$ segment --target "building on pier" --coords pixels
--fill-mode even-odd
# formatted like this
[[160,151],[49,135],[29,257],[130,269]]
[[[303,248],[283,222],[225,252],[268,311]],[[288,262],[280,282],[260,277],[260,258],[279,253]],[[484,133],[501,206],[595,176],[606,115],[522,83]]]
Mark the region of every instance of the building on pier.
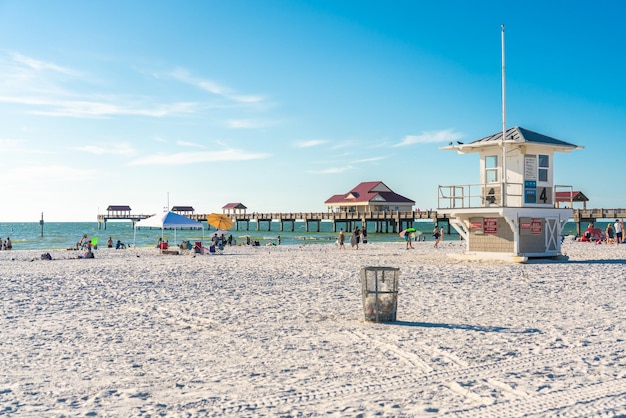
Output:
[[381,181],[373,181],[371,182],[362,182],[347,193],[335,195],[326,200],[325,203],[329,211],[342,212],[375,212],[398,211],[412,211],[415,201],[400,195],[394,192]]
[[191,206],[174,206],[171,208],[171,212],[173,212],[183,216],[189,216],[194,215],[195,211],[195,209]]
[[223,206],[222,208],[223,214],[230,215],[245,215],[246,213],[247,207],[241,203],[239,202],[235,202],[237,203],[229,203]]
[[582,209],[587,210],[587,203],[589,200],[582,192],[578,191],[558,191],[555,193],[556,203],[556,207],[566,207],[575,208],[574,204],[582,203]]

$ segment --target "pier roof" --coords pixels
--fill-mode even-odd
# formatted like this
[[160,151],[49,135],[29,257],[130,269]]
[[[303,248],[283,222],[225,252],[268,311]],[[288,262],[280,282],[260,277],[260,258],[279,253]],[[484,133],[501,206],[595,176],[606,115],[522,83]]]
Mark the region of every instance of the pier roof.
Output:
[[118,211],[116,212],[125,211],[130,212],[131,210],[130,206],[122,205],[110,205],[107,207],[107,211]]
[[229,203],[223,206],[222,209],[246,209],[248,208],[241,203],[237,202],[235,203]]
[[175,206],[170,210],[173,212],[193,212],[196,210],[191,206]]
[[562,192],[560,191],[555,192],[557,202],[569,202],[570,200],[574,202],[586,202],[590,200],[581,192],[577,191],[570,192],[566,191]]

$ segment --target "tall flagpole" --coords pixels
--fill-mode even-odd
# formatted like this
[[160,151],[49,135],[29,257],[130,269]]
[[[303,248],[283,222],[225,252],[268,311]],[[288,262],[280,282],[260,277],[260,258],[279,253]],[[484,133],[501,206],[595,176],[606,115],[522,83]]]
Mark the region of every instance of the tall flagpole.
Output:
[[504,24],[501,25],[502,53],[502,122],[502,139],[501,143],[502,147],[502,182],[503,186],[502,195],[502,207],[506,206],[507,187],[506,170],[506,148],[505,144],[506,130],[506,97],[505,74],[505,41]]

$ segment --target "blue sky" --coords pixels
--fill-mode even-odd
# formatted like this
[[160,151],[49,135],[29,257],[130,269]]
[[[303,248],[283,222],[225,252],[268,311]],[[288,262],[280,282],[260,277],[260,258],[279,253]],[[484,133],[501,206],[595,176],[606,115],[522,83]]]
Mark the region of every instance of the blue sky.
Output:
[[130,205],[134,213],[154,213],[169,205],[193,205],[198,213],[219,212],[227,202],[243,202],[250,211],[325,211],[323,202],[333,194],[346,192],[360,182],[380,180],[424,209],[437,207],[437,185],[479,183],[478,157],[438,149],[452,140],[471,141],[501,131],[501,23],[506,27],[507,127],[519,126],[586,147],[568,154],[556,154],[555,184],[570,184],[590,197],[590,207],[625,207],[626,187],[620,183],[626,158],[626,36],[622,31],[625,1],[600,1],[592,4],[567,1],[286,1],[261,0],[195,1],[68,1],[0,0],[0,215],[0,221],[37,221],[42,211],[47,221],[92,221],[110,205]]

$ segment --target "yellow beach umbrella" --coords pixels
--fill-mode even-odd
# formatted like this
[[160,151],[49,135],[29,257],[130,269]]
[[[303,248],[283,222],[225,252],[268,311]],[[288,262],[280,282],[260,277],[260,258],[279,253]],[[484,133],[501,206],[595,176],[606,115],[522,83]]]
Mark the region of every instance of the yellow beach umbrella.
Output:
[[233,223],[232,219],[228,216],[223,214],[212,213],[207,216],[207,220],[208,224],[219,230],[227,230],[233,227]]

